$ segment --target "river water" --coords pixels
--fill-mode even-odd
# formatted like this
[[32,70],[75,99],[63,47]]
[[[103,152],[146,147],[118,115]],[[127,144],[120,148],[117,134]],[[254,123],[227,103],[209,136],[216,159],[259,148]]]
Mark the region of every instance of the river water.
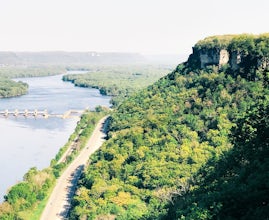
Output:
[[[13,185],[22,180],[23,176],[32,166],[41,169],[49,166],[51,160],[62,146],[66,143],[70,135],[74,130],[77,123],[77,118],[69,119],[53,118],[45,119],[41,117],[36,119],[32,117],[26,118],[22,116],[15,118],[11,116],[7,119],[0,115],[0,135],[1,139],[0,144],[0,202],[2,202],[8,188]],[[99,91],[96,89],[74,87],[71,83],[61,81],[62,75],[31,78],[16,79],[28,83],[29,87],[29,93],[23,96],[5,99],[0,99],[0,111],[8,110],[12,111],[16,109],[23,111],[26,109],[31,110],[37,109],[42,111],[46,109],[48,113],[57,114],[62,114],[71,109],[81,110],[87,108],[94,109],[97,105],[109,106],[110,97],[100,95]],[[77,73],[72,71],[71,73]]]

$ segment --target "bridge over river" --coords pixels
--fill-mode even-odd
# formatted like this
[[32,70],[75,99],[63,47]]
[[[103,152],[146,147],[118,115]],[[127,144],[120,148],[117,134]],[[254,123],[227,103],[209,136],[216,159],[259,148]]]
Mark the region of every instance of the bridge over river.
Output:
[[70,118],[79,117],[83,114],[82,113],[86,111],[88,109],[80,110],[76,110],[72,109],[65,112],[61,114],[58,114],[50,113],[46,110],[41,111],[36,109],[34,110],[27,110],[29,109],[21,110],[16,109],[11,111],[7,109],[3,111],[0,111],[0,117],[7,118],[13,117],[18,118],[16,117],[33,118],[43,118],[47,119],[52,117],[56,117],[64,119]]

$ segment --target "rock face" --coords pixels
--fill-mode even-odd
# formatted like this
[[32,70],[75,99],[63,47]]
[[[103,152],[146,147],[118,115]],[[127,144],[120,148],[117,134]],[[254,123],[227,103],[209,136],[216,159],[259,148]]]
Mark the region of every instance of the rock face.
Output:
[[221,67],[228,64],[229,69],[235,72],[254,72],[259,69],[269,69],[269,32],[268,34],[256,35],[245,34],[239,35],[232,35],[212,36],[198,42],[193,48],[193,52],[190,56],[188,60],[188,64],[193,67],[202,69],[208,66],[214,65],[220,68]]
[[227,50],[223,49],[219,50],[220,49],[212,49],[208,50],[202,50],[199,54],[201,66],[199,67],[204,68],[209,65],[214,65],[221,66],[227,64],[229,60],[229,54]]
[[231,52],[231,58],[229,63],[231,67],[232,70],[238,70],[240,68],[240,64],[242,60],[241,58],[241,54],[238,52]]
[[227,50],[226,49],[222,49],[220,52],[219,65],[220,66],[222,66],[228,63],[229,61],[229,54]]
[[259,57],[254,55],[254,54],[249,55],[244,55],[242,52],[238,51],[230,51],[227,49],[212,48],[210,49],[202,49],[198,50],[195,48],[193,48],[193,52],[191,56],[189,58],[188,62],[193,63],[195,62],[201,69],[205,68],[207,66],[214,65],[219,67],[219,68],[223,66],[224,65],[229,64],[230,68],[234,71],[238,70],[239,69],[244,65],[250,65],[256,68],[257,69],[261,68],[264,69],[269,68],[269,58],[268,56],[264,57]]
[[[226,49],[222,49],[214,48],[213,49],[205,50],[207,49],[197,50],[193,49],[193,57],[198,57],[198,61],[200,68],[204,68],[207,66],[211,65],[215,65],[219,67],[229,63],[230,59],[230,54]],[[192,62],[192,58],[188,60],[190,60],[190,62]]]
[[236,71],[237,70],[241,67],[243,67],[239,64],[246,64],[247,62],[248,66],[251,62],[253,62],[253,66],[257,69],[265,69],[269,68],[269,57],[253,57],[252,55],[252,61],[251,58],[248,56],[244,56],[242,53],[238,52],[231,52],[231,58],[229,61],[230,66],[232,70]]

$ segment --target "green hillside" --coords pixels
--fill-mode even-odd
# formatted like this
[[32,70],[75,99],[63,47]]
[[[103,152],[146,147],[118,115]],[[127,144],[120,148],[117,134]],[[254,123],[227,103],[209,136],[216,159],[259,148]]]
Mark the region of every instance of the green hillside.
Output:
[[233,149],[223,154],[218,162],[213,158],[204,165],[195,176],[191,182],[193,189],[176,198],[174,202],[170,207],[169,214],[165,217],[168,219],[268,219],[269,215],[269,186],[268,182],[269,174],[269,115],[268,117],[269,107],[268,102],[261,101],[249,109],[246,116],[242,117],[237,123],[237,127],[232,131],[232,141],[234,145]]
[[[244,68],[252,73],[242,72],[242,68],[233,72],[231,68],[225,68],[213,65],[201,69],[191,64],[191,59],[186,63],[179,65],[174,71],[161,79],[156,83],[124,101],[111,116],[111,121],[108,140],[97,153],[91,157],[91,163],[81,179],[77,194],[73,201],[70,219],[226,219],[247,219],[247,215],[242,213],[247,209],[257,220],[259,216],[268,218],[269,214],[264,211],[268,206],[269,185],[265,181],[268,176],[268,129],[269,73],[268,66],[258,66],[254,69]],[[268,37],[264,37],[264,44],[260,41],[266,52],[268,48]],[[234,38],[230,37],[229,42],[224,41],[228,46]],[[268,57],[260,57],[266,61]],[[257,114],[257,121],[253,120]],[[256,77],[247,77],[251,74]]]

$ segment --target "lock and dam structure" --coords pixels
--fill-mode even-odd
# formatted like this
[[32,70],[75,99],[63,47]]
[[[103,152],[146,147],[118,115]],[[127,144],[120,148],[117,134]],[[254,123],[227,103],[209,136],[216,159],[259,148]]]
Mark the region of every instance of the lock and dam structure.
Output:
[[32,110],[27,110],[29,109],[21,110],[16,109],[14,110],[9,110],[8,109],[0,111],[0,118],[12,118],[10,117],[16,118],[20,117],[29,118],[44,118],[46,119],[54,117],[65,119],[77,117],[80,117],[87,109],[82,110],[78,110],[72,109],[65,112],[61,114],[53,113],[51,113],[46,110],[36,110],[38,109]]

